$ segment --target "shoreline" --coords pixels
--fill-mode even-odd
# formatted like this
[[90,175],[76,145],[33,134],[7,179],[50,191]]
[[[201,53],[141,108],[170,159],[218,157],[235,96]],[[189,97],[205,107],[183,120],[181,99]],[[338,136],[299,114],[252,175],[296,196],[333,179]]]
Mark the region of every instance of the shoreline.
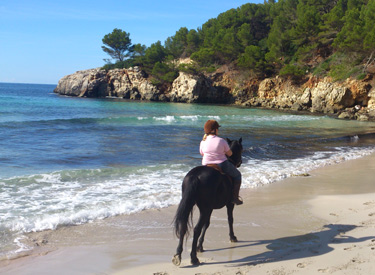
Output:
[[[196,267],[190,266],[189,251],[191,244],[191,235],[183,250],[181,267],[174,267],[171,260],[177,246],[177,238],[173,236],[172,221],[176,206],[158,210],[148,210],[138,214],[119,216],[79,226],[63,227],[55,231],[46,231],[28,234],[36,248],[30,256],[0,262],[0,274],[47,274],[53,269],[55,274],[90,274],[94,273],[117,274],[213,274],[218,271],[222,274],[264,274],[271,272],[314,274],[341,270],[347,261],[346,269],[351,270],[351,274],[369,274],[368,269],[375,269],[375,265],[367,260],[375,255],[375,235],[374,231],[375,217],[375,186],[373,186],[373,175],[375,171],[375,154],[361,158],[323,167],[310,172],[310,177],[292,177],[270,185],[241,191],[245,204],[234,209],[234,230],[239,242],[232,245],[229,241],[225,209],[214,211],[204,245],[206,252],[197,254],[203,265]],[[195,221],[198,215],[197,209],[194,214]]]

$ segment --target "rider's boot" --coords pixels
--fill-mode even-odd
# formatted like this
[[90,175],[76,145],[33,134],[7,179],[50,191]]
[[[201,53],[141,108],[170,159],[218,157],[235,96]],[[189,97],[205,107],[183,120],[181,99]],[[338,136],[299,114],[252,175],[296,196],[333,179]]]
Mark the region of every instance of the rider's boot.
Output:
[[243,203],[242,199],[239,196],[239,192],[241,184],[242,183],[235,183],[234,185],[233,194],[233,198],[232,202],[236,205],[242,205]]

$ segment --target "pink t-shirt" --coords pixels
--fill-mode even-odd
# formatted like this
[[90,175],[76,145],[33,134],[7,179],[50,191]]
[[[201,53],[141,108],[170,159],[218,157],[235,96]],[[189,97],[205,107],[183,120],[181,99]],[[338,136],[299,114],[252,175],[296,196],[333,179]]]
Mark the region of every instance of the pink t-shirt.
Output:
[[218,164],[223,162],[227,160],[225,153],[229,151],[230,149],[228,143],[224,139],[219,137],[215,135],[208,135],[205,141],[202,140],[200,144],[200,153],[203,157],[202,162],[203,165],[212,164]]

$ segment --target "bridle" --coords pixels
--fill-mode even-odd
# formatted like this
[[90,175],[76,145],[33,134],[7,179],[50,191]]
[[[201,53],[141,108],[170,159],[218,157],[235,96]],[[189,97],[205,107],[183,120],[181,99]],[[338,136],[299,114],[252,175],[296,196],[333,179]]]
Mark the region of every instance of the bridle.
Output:
[[[234,159],[232,157],[234,155],[233,153],[231,157],[228,157],[227,156],[227,160],[232,163],[236,168],[237,166],[237,168],[241,166],[242,162],[242,157],[240,156],[239,162],[236,163]],[[243,150],[241,144],[239,144],[241,153],[239,154],[241,154]],[[234,153],[234,152],[231,147],[232,152]]]

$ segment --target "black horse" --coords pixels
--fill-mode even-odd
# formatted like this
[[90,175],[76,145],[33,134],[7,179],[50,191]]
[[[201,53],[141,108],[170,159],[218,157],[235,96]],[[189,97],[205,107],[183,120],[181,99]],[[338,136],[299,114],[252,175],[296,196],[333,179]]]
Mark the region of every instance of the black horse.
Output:
[[[180,265],[181,261],[181,254],[183,250],[183,240],[192,222],[192,215],[194,204],[198,206],[200,212],[200,216],[198,222],[194,228],[194,231],[191,254],[191,263],[198,266],[200,263],[197,257],[197,252],[203,252],[203,243],[205,234],[210,223],[210,219],[213,209],[219,209],[225,206],[227,207],[227,211],[229,227],[230,242],[238,242],[233,230],[233,214],[234,204],[232,203],[233,193],[233,184],[229,176],[223,174],[214,168],[206,166],[198,166],[189,171],[185,177],[182,184],[182,197],[174,219],[174,227],[176,236],[180,239],[176,252],[172,260],[173,264]],[[232,141],[227,139],[229,146],[233,153],[231,157],[228,158],[236,167],[240,167],[242,160],[242,137],[241,139]],[[191,221],[188,220],[191,215]]]

